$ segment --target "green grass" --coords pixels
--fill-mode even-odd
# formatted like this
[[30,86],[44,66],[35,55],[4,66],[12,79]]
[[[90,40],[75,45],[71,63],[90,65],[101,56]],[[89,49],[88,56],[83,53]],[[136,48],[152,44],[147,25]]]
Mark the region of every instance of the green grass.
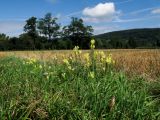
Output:
[[[94,69],[91,68],[85,68],[82,64],[74,62],[72,64],[75,70],[69,70],[65,64],[58,64],[54,61],[49,63],[37,61],[32,63],[27,63],[27,60],[15,58],[16,57],[7,57],[0,60],[0,119],[16,120],[27,119],[47,119],[49,120],[54,119],[77,120],[75,119],[86,120],[103,120],[101,119],[110,120],[116,119],[125,120],[156,120],[160,119],[160,96],[159,92],[160,90],[160,82],[151,82],[147,81],[141,77],[135,76],[131,78],[127,77],[123,72],[117,72],[111,67],[106,70],[105,71],[99,68],[94,68],[95,77],[89,76],[90,71]],[[111,110],[109,106],[111,99],[114,95],[115,99],[115,104]]]

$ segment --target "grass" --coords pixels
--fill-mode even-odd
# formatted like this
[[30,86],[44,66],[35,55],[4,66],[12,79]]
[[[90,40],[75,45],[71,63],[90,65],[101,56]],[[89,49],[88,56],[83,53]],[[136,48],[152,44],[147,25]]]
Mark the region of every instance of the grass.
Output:
[[[22,58],[13,57],[4,57],[0,59],[0,118],[5,120],[6,119],[10,120],[33,119],[42,119],[73,120],[77,119],[81,120],[111,120],[115,119],[126,120],[156,120],[160,119],[160,84],[159,80],[155,81],[150,81],[146,80],[143,76],[137,76],[128,77],[125,72],[120,71],[116,71],[116,64],[103,64],[106,66],[101,66],[94,58],[92,52],[90,57],[93,58],[89,66],[87,68],[85,64],[76,60],[71,59],[64,61],[59,64],[59,60],[45,61],[39,61],[32,59],[27,60]],[[101,68],[105,67],[105,69]]]
[[[128,50],[122,49],[113,49],[111,50],[95,50],[98,51],[104,51],[105,54],[107,54],[110,52],[113,56],[113,58],[116,62],[115,68],[119,71],[126,71],[124,72],[131,76],[134,75],[140,75],[144,77],[149,80],[153,80],[160,77],[160,50],[156,49],[126,49]],[[18,51],[4,52],[0,52],[0,57],[9,56],[16,56],[22,58],[35,58],[44,61],[52,61],[56,58],[59,60],[57,61],[62,61],[63,59],[72,55],[73,55],[73,52],[70,50],[55,50],[51,51]],[[82,50],[82,58],[84,54],[90,52],[87,50]]]

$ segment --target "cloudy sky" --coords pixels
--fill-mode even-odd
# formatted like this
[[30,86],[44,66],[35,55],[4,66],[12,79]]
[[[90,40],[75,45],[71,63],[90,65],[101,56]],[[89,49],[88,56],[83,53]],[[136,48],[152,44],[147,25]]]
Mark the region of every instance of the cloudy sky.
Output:
[[51,12],[54,16],[59,18],[58,22],[62,25],[69,24],[71,17],[77,17],[82,18],[87,25],[92,25],[94,29],[94,34],[98,34],[107,32],[127,29],[138,28],[151,28],[160,27],[160,0],[1,0],[0,5],[0,33],[4,33],[10,36],[17,36],[23,32],[23,27],[25,23],[25,20],[32,16],[36,16],[38,18],[42,18],[47,12]]

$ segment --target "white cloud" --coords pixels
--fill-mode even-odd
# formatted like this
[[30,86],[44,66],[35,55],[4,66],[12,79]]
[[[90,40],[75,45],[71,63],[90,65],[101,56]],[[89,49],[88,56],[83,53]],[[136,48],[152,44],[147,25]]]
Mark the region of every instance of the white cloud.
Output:
[[151,13],[156,14],[160,14],[160,8],[159,8],[152,10]]
[[23,32],[23,28],[25,24],[25,22],[19,21],[0,21],[0,33],[4,33],[10,36],[17,36]]
[[88,7],[83,10],[83,15],[91,17],[109,17],[115,14],[116,10],[115,12],[115,8],[114,3],[106,3],[102,4],[104,3],[99,3],[99,4],[92,8]]
[[117,17],[119,17],[117,16],[121,13],[118,11],[116,11],[115,6],[116,5],[112,2],[108,2],[106,3],[100,3],[93,7],[88,7],[83,10],[82,13],[85,17],[83,17],[83,20],[86,22],[106,22],[111,21]]

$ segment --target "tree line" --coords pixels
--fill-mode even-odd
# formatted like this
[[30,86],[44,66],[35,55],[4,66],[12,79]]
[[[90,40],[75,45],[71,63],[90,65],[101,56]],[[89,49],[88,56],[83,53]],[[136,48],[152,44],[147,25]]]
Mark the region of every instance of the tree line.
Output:
[[85,25],[82,19],[81,19],[73,17],[72,16],[70,24],[65,26],[61,26],[56,17],[53,17],[51,13],[47,13],[44,17],[39,19],[35,17],[30,17],[30,18],[26,20],[26,24],[24,26],[24,33],[20,35],[18,36],[20,37],[9,37],[1,32],[0,37],[0,50],[41,50],[62,49],[72,49],[75,47],[73,46],[78,46],[82,49],[89,49],[90,45],[90,40],[95,37],[96,43],[96,48],[98,49],[119,48],[117,49],[124,48],[160,48],[160,28],[150,29],[137,29],[120,31],[107,33],[102,34],[94,36],[93,34],[93,30],[92,26]]
[[93,36],[93,30],[92,26],[88,26],[84,24],[83,20],[78,18],[72,17],[71,20],[70,24],[62,27],[57,21],[58,20],[55,16],[54,18],[51,13],[47,13],[43,18],[37,19],[36,17],[32,17],[27,20],[26,19],[26,23],[24,27],[24,33],[20,35],[18,36],[20,37],[9,37],[4,34],[0,34],[0,50],[32,50],[51,49],[73,49],[74,46],[80,46],[80,48],[87,49],[89,48],[89,42]]

